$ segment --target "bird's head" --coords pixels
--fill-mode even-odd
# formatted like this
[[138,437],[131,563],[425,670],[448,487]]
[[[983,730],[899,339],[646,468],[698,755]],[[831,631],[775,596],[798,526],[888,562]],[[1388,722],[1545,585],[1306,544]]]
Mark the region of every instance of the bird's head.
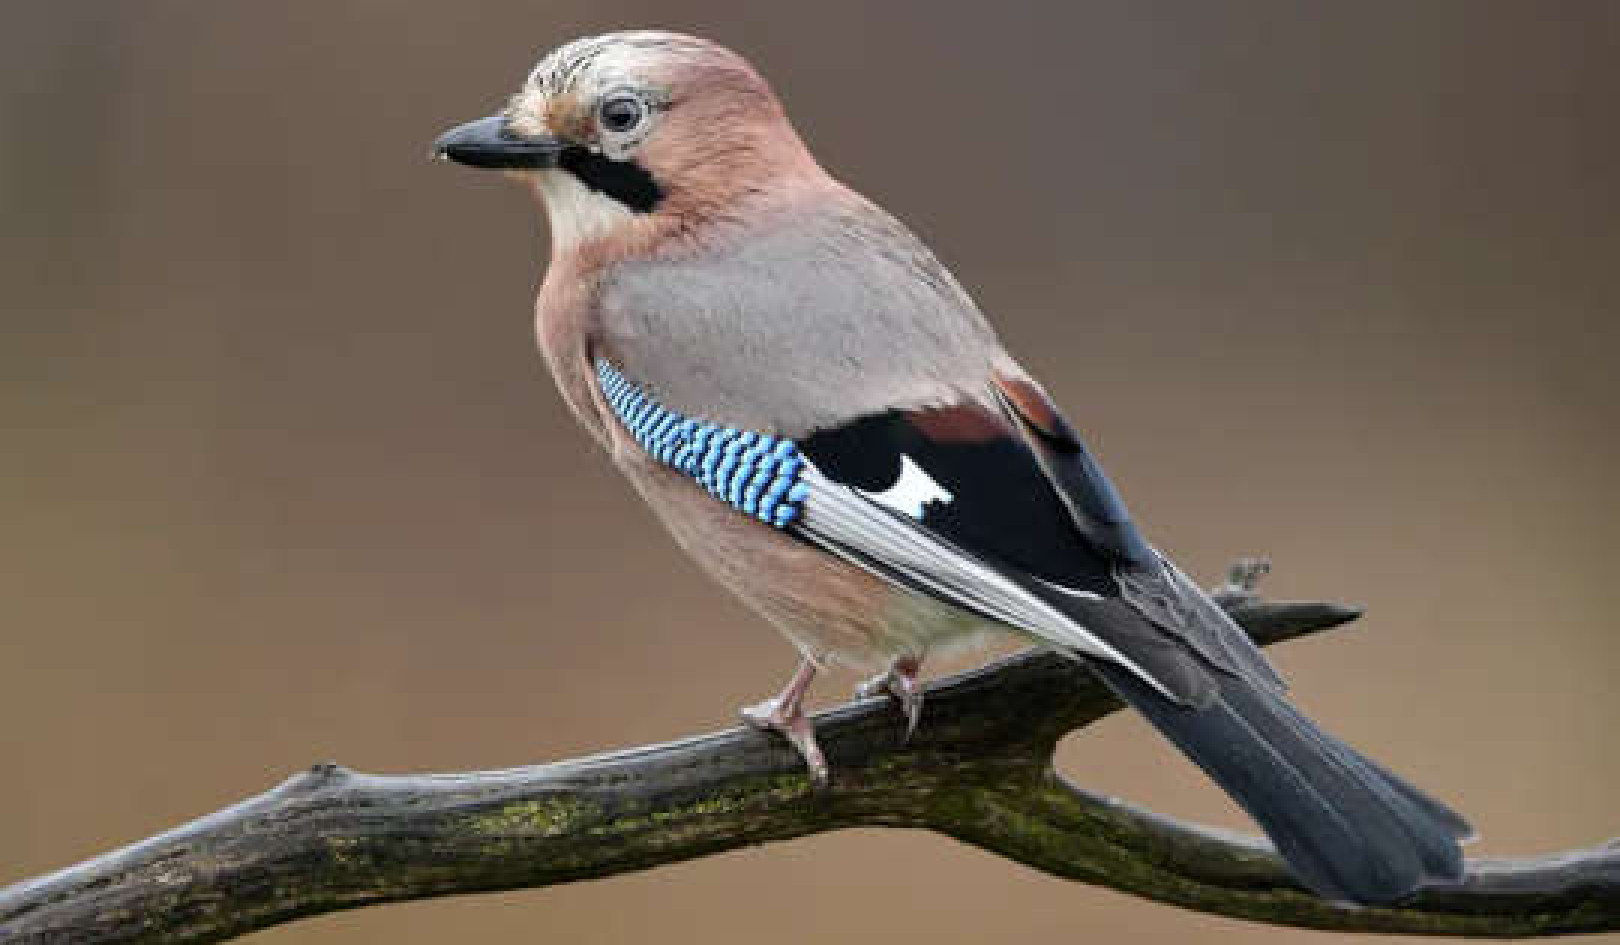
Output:
[[653,221],[690,223],[708,216],[736,216],[738,201],[775,196],[822,175],[788,122],[773,91],[742,57],[706,40],[668,32],[634,31],[578,39],[544,56],[501,113],[452,128],[434,143],[434,156],[471,166],[512,171],[529,181],[547,208],[555,245],[562,250],[627,229],[644,229]]

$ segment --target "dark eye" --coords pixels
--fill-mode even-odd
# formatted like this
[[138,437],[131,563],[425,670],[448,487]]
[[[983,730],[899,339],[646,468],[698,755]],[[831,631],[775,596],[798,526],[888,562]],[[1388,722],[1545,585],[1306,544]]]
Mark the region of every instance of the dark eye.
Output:
[[611,132],[620,133],[630,131],[643,121],[645,114],[645,108],[639,99],[629,96],[617,96],[605,100],[599,108],[600,122],[603,128]]

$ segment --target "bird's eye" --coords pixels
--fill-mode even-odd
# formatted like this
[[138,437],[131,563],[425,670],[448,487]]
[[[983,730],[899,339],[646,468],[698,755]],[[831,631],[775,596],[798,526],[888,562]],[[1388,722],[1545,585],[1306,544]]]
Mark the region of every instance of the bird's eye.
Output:
[[601,125],[606,130],[616,133],[628,132],[636,127],[645,119],[645,108],[640,100],[631,96],[617,96],[605,100],[601,105],[599,111]]

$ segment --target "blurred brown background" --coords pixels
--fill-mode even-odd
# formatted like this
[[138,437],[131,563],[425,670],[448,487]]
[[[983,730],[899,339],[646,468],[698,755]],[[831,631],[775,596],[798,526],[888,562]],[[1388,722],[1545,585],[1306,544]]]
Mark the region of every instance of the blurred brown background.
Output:
[[[824,163],[907,220],[943,255],[1095,442],[1152,535],[1207,581],[1237,552],[1274,555],[1273,595],[1349,599],[1371,608],[1363,625],[1276,653],[1308,710],[1474,818],[1482,853],[1539,852],[1620,835],[1615,542],[1620,461],[1620,6],[1610,3],[1087,3],[1074,6],[709,2],[37,2],[0,6],[0,420],[0,719],[0,883],[58,867],[227,804],[322,758],[377,772],[465,769],[541,761],[715,728],[785,679],[794,655],[773,633],[707,584],[573,428],[532,350],[529,307],[547,246],[539,216],[500,178],[427,162],[427,143],[443,127],[494,108],[544,49],[579,34],[646,24],[704,33],[741,49],[773,80]],[[1285,942],[1313,936],[1203,917],[1057,881],[930,835],[877,831],[831,835],[568,888],[402,905],[312,920],[263,934],[264,942],[989,941]],[[1083,782],[1188,817],[1242,826],[1232,807],[1133,719],[1119,718],[1066,744],[1064,766]]]

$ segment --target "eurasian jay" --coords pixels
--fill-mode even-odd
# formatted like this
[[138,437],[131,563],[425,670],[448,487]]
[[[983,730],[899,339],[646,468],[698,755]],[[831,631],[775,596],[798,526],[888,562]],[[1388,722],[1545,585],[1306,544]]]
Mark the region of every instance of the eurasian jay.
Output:
[[787,636],[803,655],[799,669],[779,696],[742,711],[748,722],[788,737],[819,782],[829,775],[802,701],[817,668],[832,663],[883,670],[865,689],[892,693],[914,727],[922,704],[917,675],[923,659],[1008,633],[1080,659],[1220,785],[1260,824],[1303,882],[1325,898],[1381,904],[1460,878],[1464,819],[1316,726],[1285,700],[1282,681],[1244,633],[1197,586],[1146,541],[1098,463],[1043,390],[1004,349],[969,295],[910,230],[818,167],[767,84],[742,57],[704,39],[643,30],[577,40],[545,56],[501,113],[454,128],[435,142],[436,155],[465,165],[510,170],[531,187],[548,213],[553,253],[537,303],[538,342],[568,406],[691,556]]

